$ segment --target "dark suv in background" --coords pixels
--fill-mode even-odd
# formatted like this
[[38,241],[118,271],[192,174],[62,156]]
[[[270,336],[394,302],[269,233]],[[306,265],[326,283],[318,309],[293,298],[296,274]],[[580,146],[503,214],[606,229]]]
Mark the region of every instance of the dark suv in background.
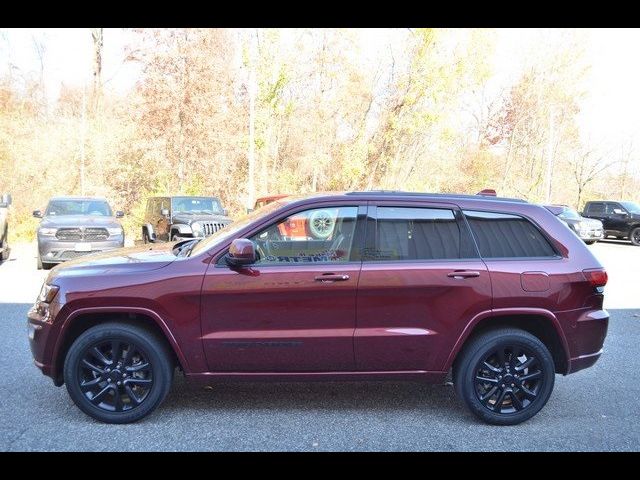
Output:
[[107,251],[124,247],[124,230],[117,219],[125,216],[122,211],[113,212],[107,201],[103,198],[91,197],[55,197],[50,200],[44,213],[39,210],[33,211],[33,216],[42,219],[37,230],[38,255],[37,260],[38,269],[49,269],[56,264],[83,256],[88,254]]
[[583,215],[584,217],[593,218],[601,221],[604,229],[604,236],[613,236],[619,239],[629,239],[635,246],[640,246],[640,205],[634,202],[620,201],[590,201],[585,204]]
[[[163,401],[170,388],[176,366],[192,381],[204,384],[234,380],[410,380],[443,383],[450,371],[459,397],[475,415],[487,422],[503,425],[521,423],[536,414],[550,398],[556,374],[570,374],[593,365],[601,355],[610,316],[603,308],[603,290],[608,274],[583,242],[546,208],[521,201],[493,197],[385,192],[354,192],[285,198],[272,203],[204,239],[126,249],[60,266],[50,273],[28,317],[30,343],[36,365],[59,386],[65,383],[72,400],[87,414],[106,423],[128,423],[145,417]],[[293,218],[322,220],[324,235],[290,237],[280,228]]]
[[148,199],[142,231],[142,238],[144,243],[165,241],[164,242],[180,240],[188,238],[201,238],[209,236],[231,223],[231,219],[227,215],[227,211],[222,206],[220,200],[216,197],[173,196],[171,197],[153,197]]

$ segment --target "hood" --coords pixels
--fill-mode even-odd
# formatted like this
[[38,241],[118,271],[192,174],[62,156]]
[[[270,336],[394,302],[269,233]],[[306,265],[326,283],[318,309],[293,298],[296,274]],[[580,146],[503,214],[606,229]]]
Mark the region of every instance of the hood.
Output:
[[586,224],[593,227],[598,227],[602,228],[603,224],[600,220],[583,217],[582,217],[580,221],[584,224]]
[[40,227],[60,228],[67,227],[97,227],[112,228],[121,226],[114,216],[79,215],[65,215],[59,216],[51,215],[43,218],[40,224]]
[[49,278],[68,276],[97,275],[116,273],[136,273],[160,269],[172,263],[177,258],[172,252],[175,243],[163,243],[118,249],[89,255],[59,264],[51,270]]
[[177,213],[173,215],[173,223],[192,224],[190,223],[203,221],[204,222],[211,222],[230,223],[231,219],[227,216],[214,214],[193,214]]

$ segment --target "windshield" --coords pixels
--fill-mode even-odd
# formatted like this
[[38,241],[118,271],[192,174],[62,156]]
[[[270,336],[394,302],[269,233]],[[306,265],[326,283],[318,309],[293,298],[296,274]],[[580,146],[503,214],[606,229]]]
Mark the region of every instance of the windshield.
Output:
[[570,208],[565,208],[559,215],[559,217],[564,219],[579,220],[582,218],[578,213],[578,212]]
[[214,197],[176,197],[172,199],[172,209],[174,214],[180,213],[193,214],[212,214],[223,215],[223,209],[219,200]]
[[632,202],[620,202],[621,205],[629,212],[635,214],[640,214],[640,206],[638,203]]
[[107,202],[100,200],[82,200],[69,199],[65,200],[51,200],[44,215],[51,216],[82,215],[105,216],[112,216],[112,212]]
[[208,237],[198,242],[192,249],[192,254],[197,254],[205,250],[218,243],[234,237],[238,232],[257,219],[281,207],[287,201],[275,201],[264,206],[242,217]]

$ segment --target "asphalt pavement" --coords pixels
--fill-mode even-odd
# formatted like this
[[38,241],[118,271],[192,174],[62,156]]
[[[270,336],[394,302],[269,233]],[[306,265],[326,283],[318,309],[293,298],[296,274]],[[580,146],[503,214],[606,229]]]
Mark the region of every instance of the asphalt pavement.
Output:
[[540,451],[640,451],[640,258],[640,248],[620,242],[602,242],[591,247],[608,270],[610,282],[606,289],[606,306],[612,315],[603,357],[594,367],[566,377],[557,376],[554,392],[545,408],[528,422],[514,427],[494,427],[479,422],[458,401],[451,386],[387,382],[302,383],[250,383],[218,385],[208,389],[189,386],[179,374],[168,397],[155,413],[138,423],[129,425],[105,425],[92,420],[75,407],[64,387],[58,388],[33,365],[27,339],[26,312],[35,298],[47,272],[37,271],[34,245],[15,245],[9,261],[0,265],[0,403],[0,449],[4,451],[175,451]]

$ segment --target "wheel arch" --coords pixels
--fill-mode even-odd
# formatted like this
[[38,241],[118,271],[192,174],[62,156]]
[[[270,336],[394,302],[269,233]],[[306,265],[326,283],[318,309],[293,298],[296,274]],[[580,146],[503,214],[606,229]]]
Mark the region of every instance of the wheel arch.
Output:
[[569,369],[570,361],[568,343],[557,319],[552,312],[542,309],[527,309],[523,310],[513,309],[504,309],[485,312],[477,316],[469,323],[456,342],[446,362],[445,370],[452,368],[466,345],[474,338],[487,331],[500,328],[518,328],[528,332],[540,339],[550,351],[554,361],[556,373],[567,374]]
[[61,333],[54,349],[54,361],[53,365],[54,383],[59,386],[63,384],[62,375],[66,355],[74,340],[85,331],[94,326],[110,322],[119,322],[144,328],[154,333],[160,338],[165,341],[169,349],[173,352],[175,364],[184,371],[188,372],[188,363],[178,343],[164,321],[157,313],[145,308],[113,307],[111,308],[86,308],[77,310],[70,314],[63,325]]

